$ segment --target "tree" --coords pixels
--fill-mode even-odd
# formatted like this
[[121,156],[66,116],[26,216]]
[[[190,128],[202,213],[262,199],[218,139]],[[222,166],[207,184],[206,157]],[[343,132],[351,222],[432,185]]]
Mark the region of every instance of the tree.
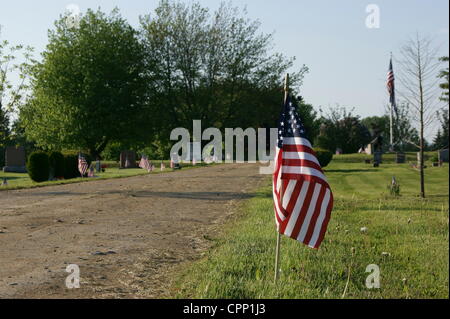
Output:
[[[176,127],[192,128],[192,119],[202,120],[202,127],[216,127],[223,130],[227,127],[275,127],[281,105],[283,79],[287,71],[293,64],[293,60],[276,53],[272,54],[272,36],[259,33],[260,22],[250,20],[236,8],[223,4],[213,13],[196,2],[189,4],[171,1],[161,1],[155,11],[155,15],[141,17],[142,35],[147,47],[147,65],[152,66],[149,85],[157,113],[155,126],[159,127],[155,143],[167,143],[170,131]],[[307,68],[303,68],[297,72],[290,73],[290,86],[294,88],[298,87]]]
[[424,169],[424,154],[425,146],[424,133],[428,126],[433,122],[436,108],[439,105],[437,79],[436,75],[439,62],[436,58],[437,50],[430,39],[422,37],[417,34],[416,38],[410,40],[402,47],[401,54],[399,78],[401,86],[400,94],[407,103],[411,107],[413,119],[419,124],[419,134],[420,142],[418,146],[420,153],[420,197],[425,198]]
[[[389,141],[390,139],[390,123],[389,114],[386,114],[382,116],[375,116],[367,117],[361,120],[361,124],[368,128],[371,135],[373,137],[376,132],[379,132],[382,137],[383,137],[385,141]],[[386,144],[388,143],[384,143],[383,148],[387,149],[389,145]]]
[[[34,61],[32,58],[32,47],[25,47],[21,45],[12,45],[6,40],[0,39],[0,169],[4,164],[4,148],[11,143],[10,117],[10,114],[22,103],[25,98],[28,87],[28,75],[30,66]],[[17,75],[19,80],[17,84],[13,84],[10,79],[13,74]],[[16,63],[19,55],[23,62],[21,63]],[[0,37],[1,35],[1,25],[0,27]]]
[[[419,134],[416,128],[414,128],[411,119],[411,114],[409,105],[404,101],[400,101],[397,105],[397,111],[394,120],[393,130],[394,138],[394,142],[395,148],[399,151],[414,151],[417,149],[416,145],[420,144],[419,138]],[[383,132],[387,140],[390,140],[390,128],[389,126],[390,106],[386,105],[385,111],[385,115],[383,117],[384,121]]]
[[443,101],[447,102],[447,106],[448,106],[449,100],[449,69],[448,65],[449,59],[448,55],[446,58],[445,56],[438,59],[443,63],[447,62],[447,68],[440,71],[439,75],[438,76],[439,78],[444,80],[444,82],[440,83],[439,86],[443,91],[442,94],[443,95],[439,98]]
[[436,149],[444,149],[449,147],[449,113],[448,109],[443,109],[440,111],[438,111],[438,116],[441,124],[441,128],[438,131],[436,136],[433,141],[433,148]]
[[343,153],[355,153],[370,142],[371,138],[368,128],[362,124],[359,116],[351,114],[353,110],[347,111],[345,107],[338,107],[331,108],[329,113],[320,119],[321,125],[321,135],[316,139],[315,146],[329,150],[333,152],[338,148],[342,149]]
[[[25,47],[22,45],[11,45],[8,40],[0,41],[0,107],[6,114],[16,110],[17,107],[25,100],[27,91],[29,87],[29,74],[31,66],[36,61],[32,58],[33,48],[29,46]],[[17,84],[13,84],[10,79],[12,74],[16,74],[18,78]],[[18,56],[18,54],[23,61],[22,63],[16,63]],[[1,34],[1,25],[0,27],[0,36]]]
[[9,125],[9,117],[5,110],[4,111],[2,107],[0,107],[0,149],[6,146],[10,132]]
[[33,96],[20,111],[21,119],[27,138],[44,148],[57,150],[62,148],[83,149],[88,151],[94,158],[100,155],[108,143],[115,141],[144,140],[151,132],[148,122],[150,104],[146,89],[148,71],[145,64],[144,53],[144,46],[140,43],[138,33],[120,15],[116,8],[108,15],[101,12],[89,10],[80,18],[79,27],[65,22],[67,17],[63,16],[55,23],[55,29],[49,32],[49,42],[43,54],[43,61],[34,65],[32,82]]
[[4,149],[8,141],[9,134],[9,118],[8,114],[4,111],[2,107],[0,107],[0,168],[3,167],[4,163]]

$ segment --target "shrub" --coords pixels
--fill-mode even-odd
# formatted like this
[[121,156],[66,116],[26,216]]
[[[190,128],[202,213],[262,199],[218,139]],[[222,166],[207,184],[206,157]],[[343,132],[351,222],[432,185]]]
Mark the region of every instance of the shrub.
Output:
[[[435,154],[430,157],[430,161],[434,162],[438,162],[439,160],[438,156],[439,155]],[[424,157],[425,159],[425,154]]]
[[62,153],[57,151],[54,151],[49,154],[49,158],[50,168],[52,172],[54,177],[63,177],[64,175],[65,166],[64,161],[64,157]]
[[76,178],[81,176],[78,170],[78,154],[74,153],[65,153],[64,156],[64,178],[67,179]]
[[47,153],[39,151],[30,154],[27,164],[27,170],[29,175],[32,180],[36,182],[40,182],[47,181],[49,177],[49,172],[50,168],[49,159]]
[[316,156],[322,168],[327,166],[330,162],[333,156],[333,153],[330,151],[320,148],[315,148],[314,150],[316,154]]

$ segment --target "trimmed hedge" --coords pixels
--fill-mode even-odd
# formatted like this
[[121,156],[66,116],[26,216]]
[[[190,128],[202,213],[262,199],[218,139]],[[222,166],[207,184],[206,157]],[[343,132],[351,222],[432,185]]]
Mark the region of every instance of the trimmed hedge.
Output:
[[81,176],[78,170],[78,154],[72,153],[65,153],[64,156],[64,178],[66,179],[70,179],[74,178],[81,177]]
[[57,151],[54,151],[49,154],[50,169],[54,172],[53,173],[54,177],[62,177],[64,176],[65,166],[64,157],[62,153]]
[[32,180],[36,182],[40,182],[47,181],[49,178],[50,165],[49,160],[47,153],[40,151],[35,152],[31,153],[28,159],[27,166],[27,170],[29,175]]
[[330,162],[332,160],[333,154],[332,152],[321,148],[314,148],[314,150],[316,154],[316,156],[322,168],[326,167]]

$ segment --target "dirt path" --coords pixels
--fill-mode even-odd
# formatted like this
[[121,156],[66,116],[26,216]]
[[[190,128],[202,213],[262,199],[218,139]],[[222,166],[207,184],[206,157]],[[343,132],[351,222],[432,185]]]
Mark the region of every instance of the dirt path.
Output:
[[[187,261],[197,259],[210,244],[205,234],[213,235],[215,230],[234,209],[236,202],[249,197],[262,179],[256,165],[229,164],[154,175],[13,191],[0,191],[0,298],[153,298],[169,296],[170,273],[174,266]],[[65,280],[69,274],[65,271],[68,264],[77,264],[80,269],[80,289],[66,289]]]

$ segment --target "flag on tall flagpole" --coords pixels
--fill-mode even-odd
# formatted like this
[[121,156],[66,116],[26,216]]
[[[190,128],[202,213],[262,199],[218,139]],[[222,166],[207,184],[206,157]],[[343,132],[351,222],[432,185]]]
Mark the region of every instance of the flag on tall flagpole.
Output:
[[78,157],[78,169],[82,177],[86,174],[88,168],[88,164],[84,156],[80,153]]
[[288,96],[282,109],[278,130],[278,141],[275,158],[275,165],[273,177],[273,194],[276,222],[278,232],[301,242],[313,248],[318,248],[323,240],[330,217],[333,205],[333,194],[310,143],[306,138],[305,129],[297,113],[295,102]]
[[395,79],[393,69],[392,58],[391,56],[387,78],[387,89],[389,94],[391,106],[395,112],[397,117],[398,117],[398,111],[396,106],[395,93]]

